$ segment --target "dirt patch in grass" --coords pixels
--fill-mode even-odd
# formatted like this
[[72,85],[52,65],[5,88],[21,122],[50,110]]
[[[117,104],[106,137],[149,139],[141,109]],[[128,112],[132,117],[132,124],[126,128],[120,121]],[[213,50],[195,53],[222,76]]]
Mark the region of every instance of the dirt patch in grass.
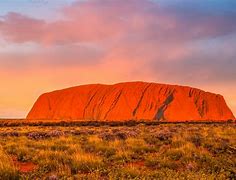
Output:
[[19,171],[19,172],[24,173],[28,173],[33,171],[37,169],[38,167],[37,165],[31,162],[21,162],[17,160],[17,157],[12,157],[14,165],[16,166]]

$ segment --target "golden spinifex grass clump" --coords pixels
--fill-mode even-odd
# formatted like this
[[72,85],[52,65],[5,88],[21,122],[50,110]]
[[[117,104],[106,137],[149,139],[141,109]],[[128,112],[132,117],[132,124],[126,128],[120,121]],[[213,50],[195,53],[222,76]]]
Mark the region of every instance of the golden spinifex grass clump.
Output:
[[71,127],[49,126],[45,127],[41,126],[35,127],[2,127],[0,130],[0,146],[2,146],[0,160],[0,175],[6,179],[15,179],[19,178],[26,179],[66,179],[70,178],[75,179],[174,179],[236,179],[236,128],[234,124],[162,124],[157,126],[152,126],[140,125],[129,127],[125,126],[111,127],[107,126],[95,127]]
[[18,179],[19,177],[18,172],[16,168],[13,163],[12,159],[3,151],[2,147],[0,147],[0,179]]

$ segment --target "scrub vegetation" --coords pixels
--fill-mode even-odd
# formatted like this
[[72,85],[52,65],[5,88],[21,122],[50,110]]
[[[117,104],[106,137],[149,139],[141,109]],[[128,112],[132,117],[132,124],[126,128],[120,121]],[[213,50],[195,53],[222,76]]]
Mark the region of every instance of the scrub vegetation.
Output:
[[0,177],[3,179],[47,179],[51,180],[62,179],[130,179],[223,179],[236,179],[236,128],[235,124],[229,124],[170,124],[148,125],[140,124],[133,126],[102,126],[98,127],[92,126],[72,126],[68,127],[58,126],[32,126],[0,127]]

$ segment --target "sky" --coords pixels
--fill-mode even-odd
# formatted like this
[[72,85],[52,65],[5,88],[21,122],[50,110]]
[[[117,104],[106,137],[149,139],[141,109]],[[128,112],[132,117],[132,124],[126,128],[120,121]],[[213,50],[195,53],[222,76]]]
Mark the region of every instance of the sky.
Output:
[[12,0],[8,1],[0,1],[0,118],[24,118],[27,114],[40,94],[58,89],[85,84],[98,83],[113,84],[118,82],[137,81],[153,82],[171,84],[187,85],[223,95],[228,105],[236,116],[236,20],[236,0],[230,0],[56,0]]

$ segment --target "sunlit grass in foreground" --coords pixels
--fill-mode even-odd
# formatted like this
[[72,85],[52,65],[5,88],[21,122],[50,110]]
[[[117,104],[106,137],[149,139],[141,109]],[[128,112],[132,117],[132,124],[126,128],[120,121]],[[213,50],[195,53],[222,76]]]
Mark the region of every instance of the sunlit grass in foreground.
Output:
[[4,179],[33,179],[37,178],[42,179],[64,179],[68,178],[77,179],[232,179],[236,178],[236,129],[235,124],[163,124],[156,126],[148,126],[140,125],[132,127],[110,127],[106,126],[102,127],[31,127],[26,126],[18,127],[4,127],[0,128],[0,177]]

